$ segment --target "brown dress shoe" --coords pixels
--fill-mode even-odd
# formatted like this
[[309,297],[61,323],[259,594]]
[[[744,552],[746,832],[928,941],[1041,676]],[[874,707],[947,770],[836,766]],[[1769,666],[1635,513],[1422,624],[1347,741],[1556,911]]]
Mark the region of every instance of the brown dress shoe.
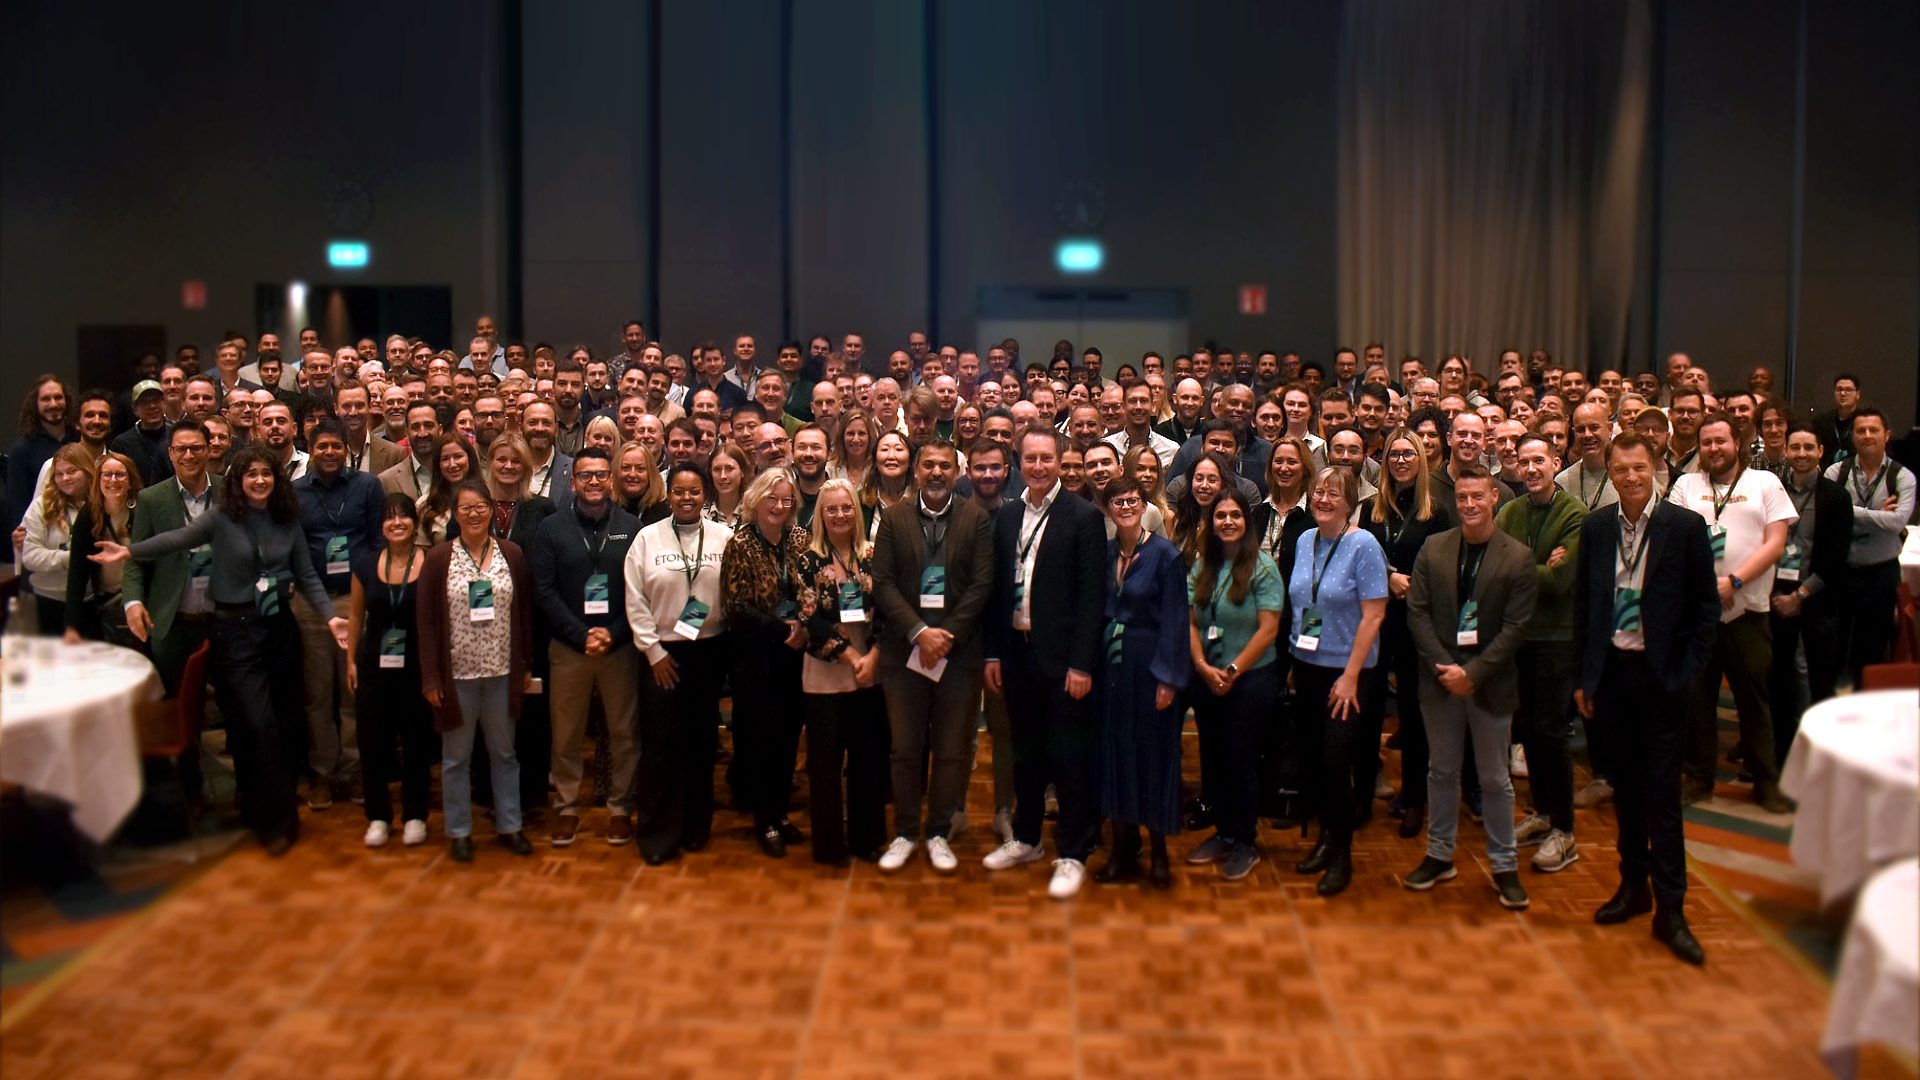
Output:
[[550,843],[555,847],[563,847],[570,846],[575,840],[579,825],[580,818],[576,815],[561,815],[556,817],[550,833]]
[[606,836],[608,844],[615,846],[625,844],[631,841],[633,834],[633,827],[631,819],[627,816],[616,812],[610,815]]

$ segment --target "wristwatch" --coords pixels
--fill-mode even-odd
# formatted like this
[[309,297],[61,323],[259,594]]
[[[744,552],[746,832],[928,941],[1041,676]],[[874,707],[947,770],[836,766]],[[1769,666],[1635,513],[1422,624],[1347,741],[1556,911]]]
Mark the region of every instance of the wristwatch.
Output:
[[1743,580],[1736,574],[1730,574],[1728,575],[1731,586],[1736,590],[1741,589],[1744,584]]
[[1230,661],[1223,670],[1228,677],[1237,677],[1239,670],[1236,663]]

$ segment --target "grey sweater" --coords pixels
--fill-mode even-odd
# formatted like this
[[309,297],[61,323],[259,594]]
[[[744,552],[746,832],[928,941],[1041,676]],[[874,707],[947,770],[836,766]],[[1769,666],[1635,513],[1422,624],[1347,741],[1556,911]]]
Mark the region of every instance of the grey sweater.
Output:
[[[256,595],[256,583],[263,574],[274,577],[282,586],[293,582],[324,617],[333,617],[331,600],[312,565],[303,529],[297,522],[275,524],[265,511],[250,509],[242,523],[229,519],[217,504],[191,524],[135,543],[129,549],[133,558],[145,560],[188,550],[206,543],[212,544],[211,595],[216,604],[252,604]],[[259,547],[260,559],[255,560],[255,536]]]

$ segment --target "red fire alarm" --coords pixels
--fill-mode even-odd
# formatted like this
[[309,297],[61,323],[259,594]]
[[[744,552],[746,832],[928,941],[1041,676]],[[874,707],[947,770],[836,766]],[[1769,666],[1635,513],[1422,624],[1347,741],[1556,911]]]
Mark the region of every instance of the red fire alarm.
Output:
[[1248,316],[1267,314],[1267,287],[1263,284],[1246,284],[1239,287],[1238,304],[1240,314]]
[[204,310],[207,305],[207,287],[205,282],[201,280],[186,280],[181,283],[180,302],[184,310]]

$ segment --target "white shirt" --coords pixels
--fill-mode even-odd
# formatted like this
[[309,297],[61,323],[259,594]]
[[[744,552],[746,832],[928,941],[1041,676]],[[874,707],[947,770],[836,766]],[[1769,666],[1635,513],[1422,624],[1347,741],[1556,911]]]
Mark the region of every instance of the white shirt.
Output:
[[[1686,473],[1674,480],[1668,500],[1701,514],[1711,531],[1725,531],[1724,555],[1715,561],[1715,576],[1726,576],[1743,564],[1764,541],[1765,529],[1773,522],[1794,522],[1799,516],[1782,482],[1771,472],[1742,467],[1731,486],[1716,485],[1707,472]],[[1751,580],[1744,581],[1731,608],[1721,611],[1721,622],[1729,622],[1747,612],[1768,612],[1775,570],[1771,564]]]
[[[1149,430],[1147,443],[1160,461],[1161,469],[1170,468],[1180,448],[1179,444],[1159,433]],[[1123,429],[1105,437],[1103,441],[1112,447],[1124,458],[1130,447],[1131,437],[1124,427]]]
[[[200,495],[196,496],[187,491],[184,485],[179,485],[186,523],[191,524],[210,509],[213,487],[210,477],[202,481],[206,485]],[[206,614],[213,612],[213,603],[209,589],[194,589],[190,577],[189,584],[176,610],[183,614]],[[194,553],[211,556],[212,547],[210,543],[193,549]]]
[[[1637,525],[1629,521],[1623,512],[1619,516],[1621,534],[1614,553],[1615,579],[1615,593],[1624,588],[1641,589],[1645,578],[1649,556],[1644,547],[1650,544],[1649,530],[1654,506],[1650,500],[1642,511]],[[1645,611],[1643,602],[1640,629],[1613,631],[1610,644],[1623,651],[1645,652],[1644,621]],[[1630,555],[1639,555],[1639,560],[1630,573],[1621,553],[1623,549]],[[1610,596],[1609,605],[1616,603]]]
[[1031,500],[1031,489],[1023,492],[1020,501],[1023,512],[1016,543],[1016,583],[1022,586],[1016,589],[1019,598],[1012,616],[1012,625],[1016,630],[1031,631],[1031,589],[1034,565],[1052,506],[1063,488],[1057,479],[1049,491],[1036,505]]

